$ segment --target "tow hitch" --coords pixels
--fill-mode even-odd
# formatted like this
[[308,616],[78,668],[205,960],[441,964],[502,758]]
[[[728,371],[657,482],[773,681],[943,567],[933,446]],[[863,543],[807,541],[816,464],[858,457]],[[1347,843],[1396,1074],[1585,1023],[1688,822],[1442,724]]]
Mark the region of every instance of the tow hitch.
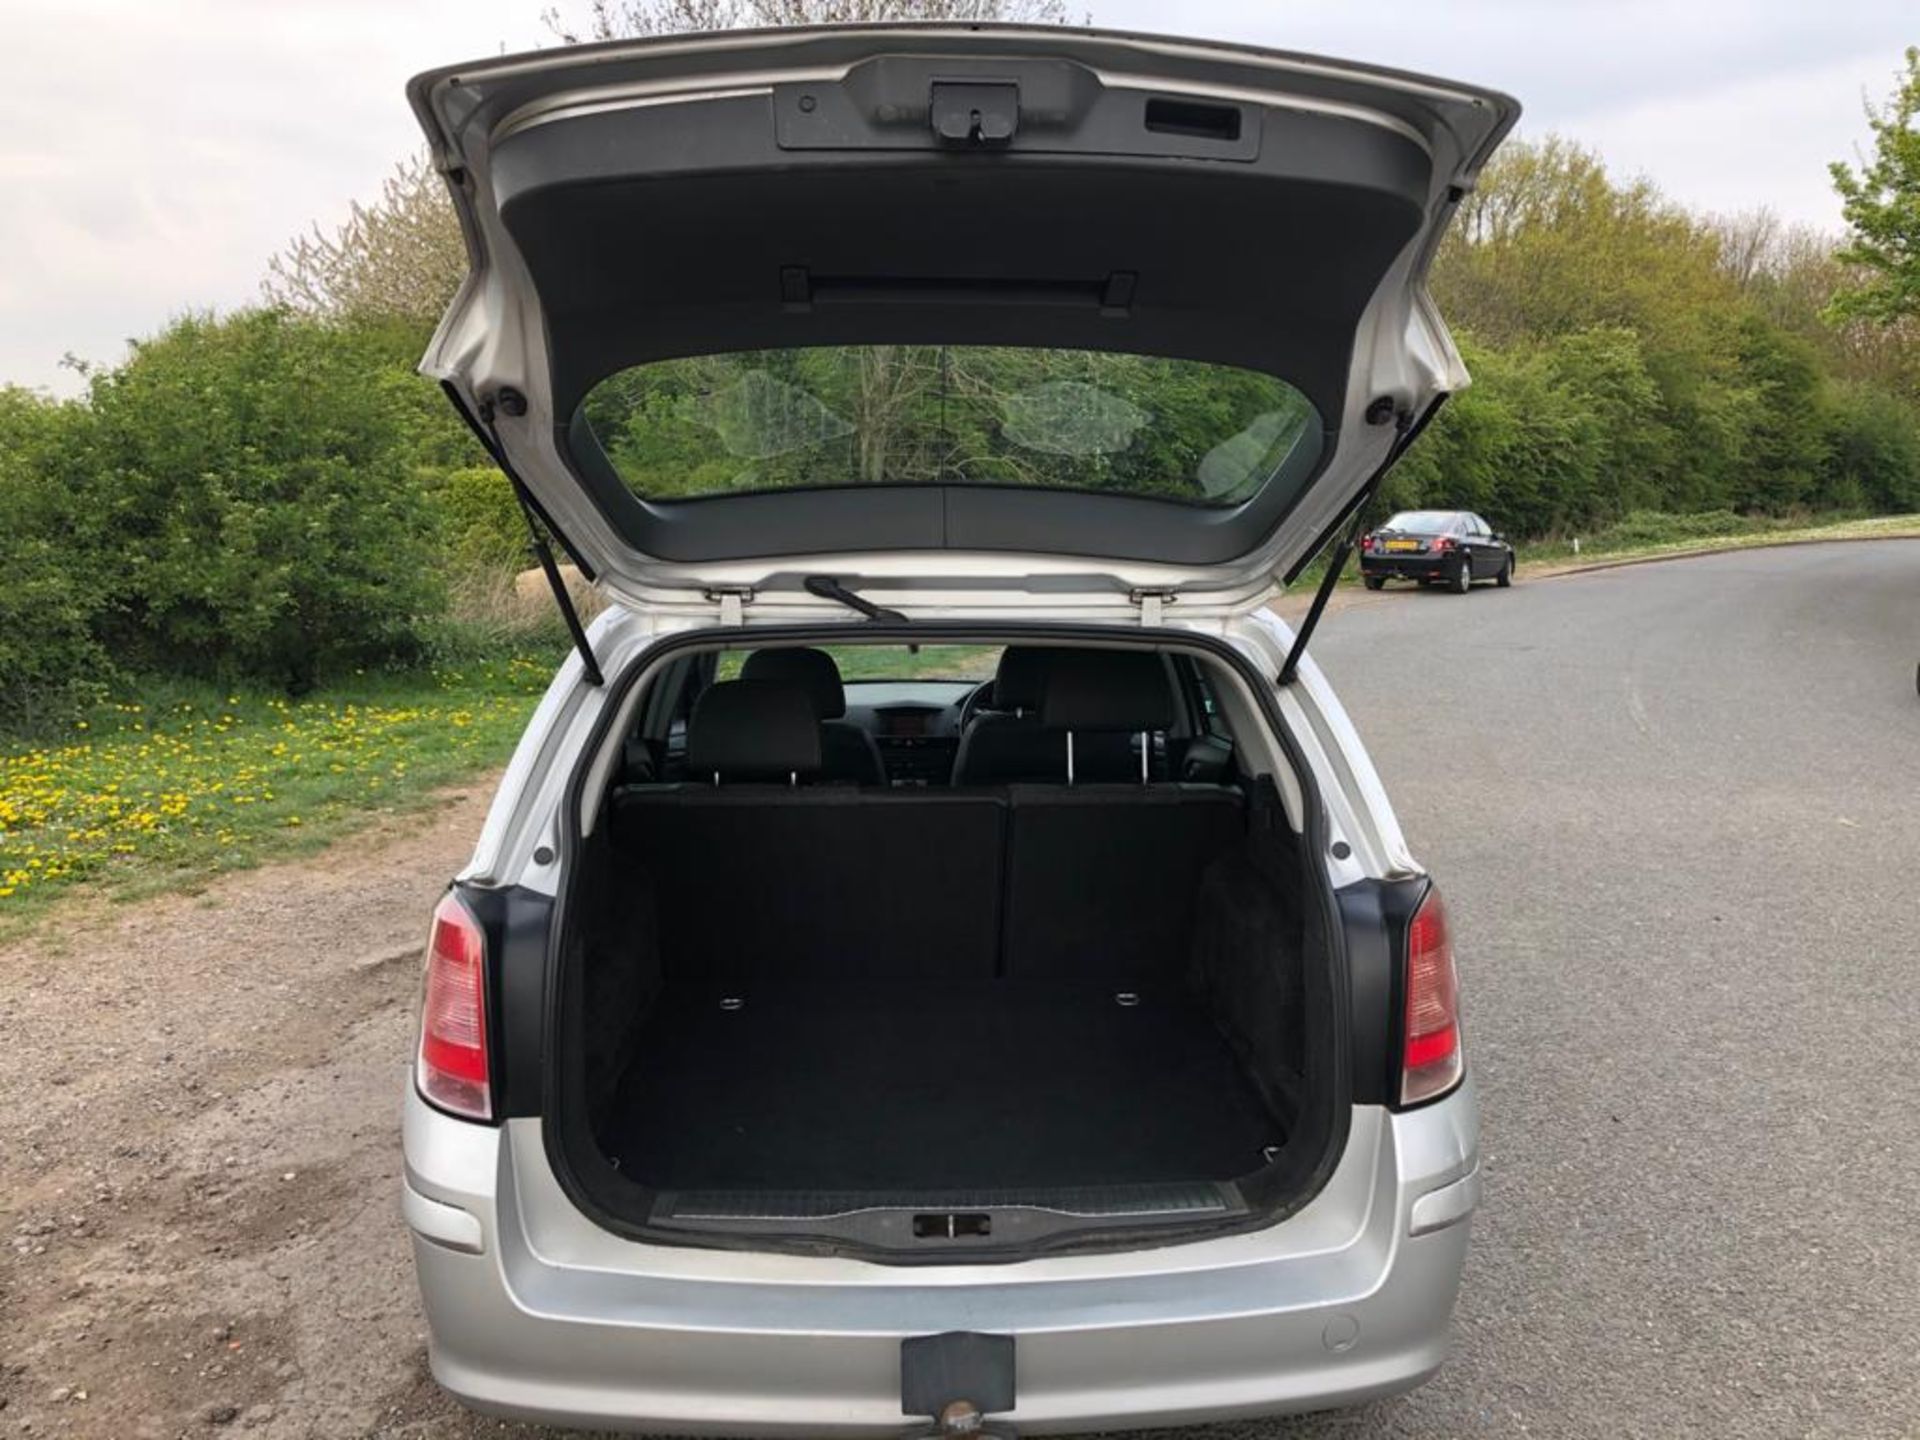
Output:
[[908,1440],[953,1440],[957,1437],[992,1437],[996,1440],[1015,1440],[1013,1427],[987,1418],[993,1414],[1011,1412],[1015,1403],[1015,1338],[962,1331],[945,1334],[910,1338],[901,1343],[902,1412],[908,1415],[928,1417],[932,1428],[921,1427],[908,1431]]
[[908,1432],[904,1440],[953,1440],[957,1437],[975,1437],[979,1440],[1017,1440],[1017,1433],[1011,1426],[987,1421],[970,1402],[958,1401],[949,1404],[931,1429],[915,1429]]

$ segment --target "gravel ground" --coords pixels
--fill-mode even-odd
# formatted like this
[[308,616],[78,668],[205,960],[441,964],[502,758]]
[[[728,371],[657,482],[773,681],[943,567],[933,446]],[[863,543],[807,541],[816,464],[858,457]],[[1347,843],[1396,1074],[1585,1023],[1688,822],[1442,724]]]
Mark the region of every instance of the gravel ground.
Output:
[[361,1435],[442,1405],[423,1373],[423,1333],[397,1208],[399,1094],[411,1033],[419,944],[434,897],[469,850],[485,809],[481,792],[451,794],[441,809],[338,845],[318,859],[223,878],[198,896],[70,908],[50,935],[0,951],[0,1433],[153,1438],[233,1429],[265,1437]]
[[[1346,596],[1314,647],[1372,745],[1411,839],[1448,893],[1461,946],[1471,1046],[1485,1112],[1487,1186],[1449,1367],[1416,1395],[1338,1415],[1190,1433],[1220,1440],[1291,1436],[1663,1434],[1889,1436],[1920,1434],[1920,1262],[1910,1217],[1920,1166],[1904,1120],[1920,1097],[1912,1055],[1920,739],[1920,541],[1738,553],[1473,592]],[[467,851],[485,805],[479,790],[305,862],[224,878],[196,897],[68,909],[50,935],[0,951],[0,1435],[532,1436],[465,1415],[430,1384],[397,1207],[397,1102],[410,1034],[417,943],[434,896]]]

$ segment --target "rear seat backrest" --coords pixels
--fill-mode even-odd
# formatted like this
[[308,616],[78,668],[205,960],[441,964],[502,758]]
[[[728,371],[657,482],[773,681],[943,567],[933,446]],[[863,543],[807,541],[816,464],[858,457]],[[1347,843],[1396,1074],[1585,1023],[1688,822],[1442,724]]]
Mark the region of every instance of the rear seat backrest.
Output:
[[640,867],[655,886],[662,971],[669,982],[736,990],[762,983],[890,979],[985,980],[993,976],[1000,933],[1006,803],[999,795],[864,791],[832,787],[788,789],[690,785],[629,789],[615,798],[613,832],[625,864]]
[[[1016,979],[1073,980],[1175,978],[1185,966],[1201,877],[1209,863],[1238,840],[1244,829],[1242,796],[1228,787],[1148,783],[1143,772],[1151,757],[1150,735],[1172,728],[1177,712],[1165,658],[1153,651],[1081,650],[1062,653],[1050,669],[1042,717],[1045,728],[1072,736],[1073,783],[1065,786],[1024,785],[1012,787],[1004,948],[1006,972]],[[1114,740],[1128,741],[1125,751],[1115,751]],[[1142,737],[1136,754],[1129,738]]]
[[[1213,786],[1123,783],[1017,785],[1006,791],[878,791],[791,784],[818,763],[815,717],[803,694],[775,682],[742,680],[714,685],[701,699],[689,731],[689,784],[623,788],[613,796],[611,830],[621,856],[653,885],[663,974],[670,982],[738,993],[760,983],[904,979],[984,982],[999,973],[1020,980],[1176,983],[1186,961],[1202,874],[1244,831],[1242,798],[1237,790]],[[1108,651],[1092,666],[1069,665],[1047,697],[1052,718],[1072,721],[1078,735],[1125,739],[1129,731],[1166,727],[1173,704],[1163,663],[1151,653]]]

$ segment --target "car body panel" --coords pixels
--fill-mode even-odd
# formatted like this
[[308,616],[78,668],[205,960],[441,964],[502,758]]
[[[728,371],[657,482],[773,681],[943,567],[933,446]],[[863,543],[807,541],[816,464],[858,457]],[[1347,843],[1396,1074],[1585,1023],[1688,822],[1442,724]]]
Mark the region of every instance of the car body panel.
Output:
[[[1441,1363],[1480,1183],[1476,1104],[1469,1079],[1443,1099],[1399,1113],[1375,1102],[1352,1106],[1348,1139],[1327,1182],[1304,1207],[1278,1225],[1184,1243],[980,1263],[905,1267],[850,1257],[640,1243],[600,1227],[570,1202],[552,1170],[539,1117],[482,1125],[437,1112],[410,1089],[405,1111],[403,1202],[428,1319],[432,1373],[467,1405],[504,1416],[639,1431],[810,1436],[901,1434],[899,1345],[907,1337],[965,1329],[1016,1336],[1020,1396],[1010,1421],[1030,1434],[1193,1423],[1356,1403],[1416,1386]],[[555,893],[558,863],[534,852],[555,845],[565,793],[610,692],[586,683],[577,657],[563,665],[507,772],[464,880]],[[1325,809],[1325,863],[1332,886],[1420,875],[1358,733],[1311,658],[1274,698]],[[595,621],[594,641],[612,675],[646,664],[653,647],[697,628],[738,647],[769,626],[748,607],[746,624],[609,609]],[[1146,630],[1135,620],[1115,635],[1175,644],[1184,634],[1227,640],[1263,674],[1275,673],[1294,636],[1284,619],[1266,612]],[[1070,604],[1029,618],[1074,620]],[[795,618],[775,605],[767,620]]]
[[[1107,626],[1115,642],[1225,641],[1253,668],[1232,685],[1278,675],[1295,631],[1267,608],[1285,574],[1342,521],[1420,414],[1468,378],[1423,285],[1433,248],[1459,199],[1518,112],[1507,98],[1471,87],[1298,55],[1083,29],[929,25],[674,37],[487,60],[421,75],[409,90],[466,231],[473,267],[424,359],[610,600],[587,635],[598,666],[616,682],[657,662],[663,642],[697,639],[737,648],[802,625],[822,644],[876,632],[841,603],[806,590],[806,577],[829,574],[931,635],[1003,638],[1021,627]],[[1285,510],[1214,511],[1069,492],[981,496],[943,485],[905,496],[838,492],[651,505],[594,489],[569,430],[576,393],[601,361],[553,347],[602,342],[673,353],[676,274],[618,274],[630,338],[557,305],[550,259],[567,229],[538,223],[540,196],[626,164],[645,180],[716,176],[724,205],[807,191],[766,177],[860,175],[875,216],[927,178],[950,178],[1010,207],[997,176],[1113,177],[1102,203],[1139,212],[1118,230],[1164,244],[1129,177],[1216,198],[1218,184],[1272,203],[1259,167],[1323,166],[1347,144],[1393,186],[1419,191],[1404,237],[1354,286],[1310,377],[1331,442],[1317,473]],[[1412,1387],[1440,1364],[1481,1179],[1472,1073],[1448,1096],[1410,1109],[1354,1103],[1324,1184],[1281,1222],[1144,1248],[1095,1248],[974,1263],[893,1264],[848,1255],[647,1243],[596,1224],[562,1187],[536,1104],[489,1125],[444,1114],[408,1091],[402,1199],[427,1314],[433,1374],[465,1403],[504,1415],[626,1430],[807,1436],[901,1434],[901,1341],[954,1330],[1016,1337],[1017,1428],[1035,1433],[1218,1420],[1354,1402]],[[1317,842],[1330,890],[1373,880],[1425,885],[1357,731],[1309,656],[1289,683],[1259,697],[1287,734],[1247,736],[1249,756],[1269,746],[1288,819]],[[517,746],[461,881],[471,894],[518,889],[523,917],[563,894],[571,790],[612,752],[591,750],[623,688],[591,682],[579,655],[563,663]],[[1278,313],[1216,307],[1193,329],[1143,300],[1133,320],[1141,353],[1243,359]],[[995,95],[1010,75],[1021,98],[1004,151],[949,150],[926,129],[958,81],[998,125]],[[998,344],[1033,343],[1031,324],[970,315],[913,287],[900,326],[950,324]],[[901,278],[952,277],[953,240],[907,226],[889,230]],[[959,279],[994,283],[1023,269],[1043,238],[1009,223]],[[715,326],[730,335],[804,336],[803,309],[775,315],[762,295]],[[1180,125],[1139,140],[1143,108],[1157,101],[1240,118],[1234,133]],[[1276,258],[1234,226],[1213,267],[1256,281]],[[595,138],[673,134],[685,146],[598,147]],[[802,233],[792,212],[765,216],[769,234]],[[686,278],[690,294],[724,281],[723,267]],[[1022,515],[1048,543],[1015,543]],[[669,209],[657,219],[687,230],[699,218]]]
[[892,1267],[854,1259],[638,1245],[600,1230],[568,1207],[551,1173],[537,1119],[488,1128],[452,1119],[411,1096],[406,1115],[408,1195],[470,1216],[483,1237],[479,1254],[450,1247],[434,1230],[413,1230],[437,1380],[467,1403],[494,1414],[574,1425],[693,1434],[880,1435],[908,1428],[899,1403],[899,1344],[908,1337],[963,1329],[1015,1336],[1019,1380],[1016,1410],[1003,1418],[1027,1433],[1195,1423],[1358,1402],[1414,1386],[1441,1363],[1478,1187],[1476,1110],[1470,1081],[1447,1098],[1408,1113],[1359,1106],[1340,1167],[1318,1197],[1283,1226],[1151,1251],[1053,1257],[997,1266]]
[[[1423,288],[1428,260],[1457,201],[1518,113],[1511,99],[1483,89],[1311,57],[1073,27],[930,26],[843,28],[638,41],[481,61],[418,76],[409,91],[466,231],[473,267],[422,364],[484,428],[567,542],[612,592],[636,604],[681,604],[726,587],[781,594],[818,612],[825,603],[798,592],[806,574],[832,573],[918,615],[944,595],[992,592],[1012,604],[1073,596],[1096,608],[1137,591],[1181,592],[1193,606],[1252,609],[1343,513],[1417,413],[1468,378]],[[584,465],[570,431],[575,393],[617,353],[661,353],[717,344],[678,310],[673,286],[715,296],[708,318],[740,345],[926,333],[1017,345],[1077,324],[1097,347],[1251,363],[1265,342],[1312,370],[1331,450],[1305,491],[1276,513],[1255,498],[1223,512],[1129,497],[987,486],[883,486],[652,504],[612,491]],[[882,307],[779,304],[694,247],[675,252],[693,272],[634,297],[621,325],[580,318],[593,307],[559,298],[643,284],[617,249],[575,264],[545,258],[555,232],[578,236],[584,227],[514,220],[598,186],[629,184],[644,219],[644,186],[697,179],[713,205],[766,195],[761,229],[801,234],[813,201],[805,185],[782,211],[778,176],[854,177],[874,217],[911,210],[952,181],[1007,215],[966,243],[967,285],[1035,273],[1061,228],[1017,224],[1037,176],[1127,203],[1134,179],[1245,205],[1270,192],[1296,197],[1285,228],[1334,251],[1366,241],[1360,169],[1409,208],[1405,244],[1344,279],[1347,309],[1321,314],[1309,285],[1281,285],[1282,257],[1171,238],[1141,204],[1088,233],[1120,235],[1118,275],[1133,244],[1149,258],[1129,330],[996,304],[928,299],[926,286]],[[985,84],[1013,75],[1022,127],[1002,149],[943,147],[911,102],[948,77]],[[914,277],[954,271],[957,241],[939,224],[888,228],[888,273]],[[1214,146],[1138,121],[1143,104],[1228,109],[1247,129]],[[1167,286],[1225,268],[1246,278],[1232,291],[1188,306],[1167,303]],[[798,134],[786,100],[810,99],[841,128]],[[672,208],[630,228],[635,241],[688,218]],[[1322,174],[1347,145],[1374,167]],[[772,248],[738,259],[772,285]],[[610,126],[639,126],[640,142],[612,147]]]

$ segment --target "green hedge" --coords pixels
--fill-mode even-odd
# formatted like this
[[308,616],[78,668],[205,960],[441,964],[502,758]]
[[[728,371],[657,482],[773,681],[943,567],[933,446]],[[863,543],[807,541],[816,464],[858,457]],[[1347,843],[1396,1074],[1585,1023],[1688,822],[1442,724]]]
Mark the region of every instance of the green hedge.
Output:
[[61,404],[20,390],[0,391],[0,498],[9,519],[0,536],[0,726],[31,729],[72,713],[92,698],[110,666],[269,681],[296,693],[348,668],[411,662],[423,653],[444,613],[447,548],[437,487],[426,478],[477,454],[440,398],[402,363],[420,342],[389,326],[340,327],[273,311],[247,311],[220,320],[189,316],[135,347],[125,364],[92,377],[85,399]]
[[428,481],[440,510],[441,532],[457,558],[469,563],[522,569],[531,564],[529,530],[511,486],[499,468],[490,465],[460,468],[434,476]]
[[94,382],[90,397],[91,540],[108,604],[99,628],[105,641],[146,663],[186,672],[238,673],[305,690],[330,669],[410,658],[420,651],[425,627],[444,605],[435,516],[412,474],[415,381],[383,362],[382,350],[359,335],[261,310],[220,321],[185,319],[137,347],[127,364]]
[[81,471],[75,451],[88,419],[84,406],[49,403],[23,390],[0,387],[0,523],[0,727],[33,730],[64,718],[96,698],[112,667],[92,628],[100,609],[98,577],[91,573],[73,540],[83,507],[73,485]]

